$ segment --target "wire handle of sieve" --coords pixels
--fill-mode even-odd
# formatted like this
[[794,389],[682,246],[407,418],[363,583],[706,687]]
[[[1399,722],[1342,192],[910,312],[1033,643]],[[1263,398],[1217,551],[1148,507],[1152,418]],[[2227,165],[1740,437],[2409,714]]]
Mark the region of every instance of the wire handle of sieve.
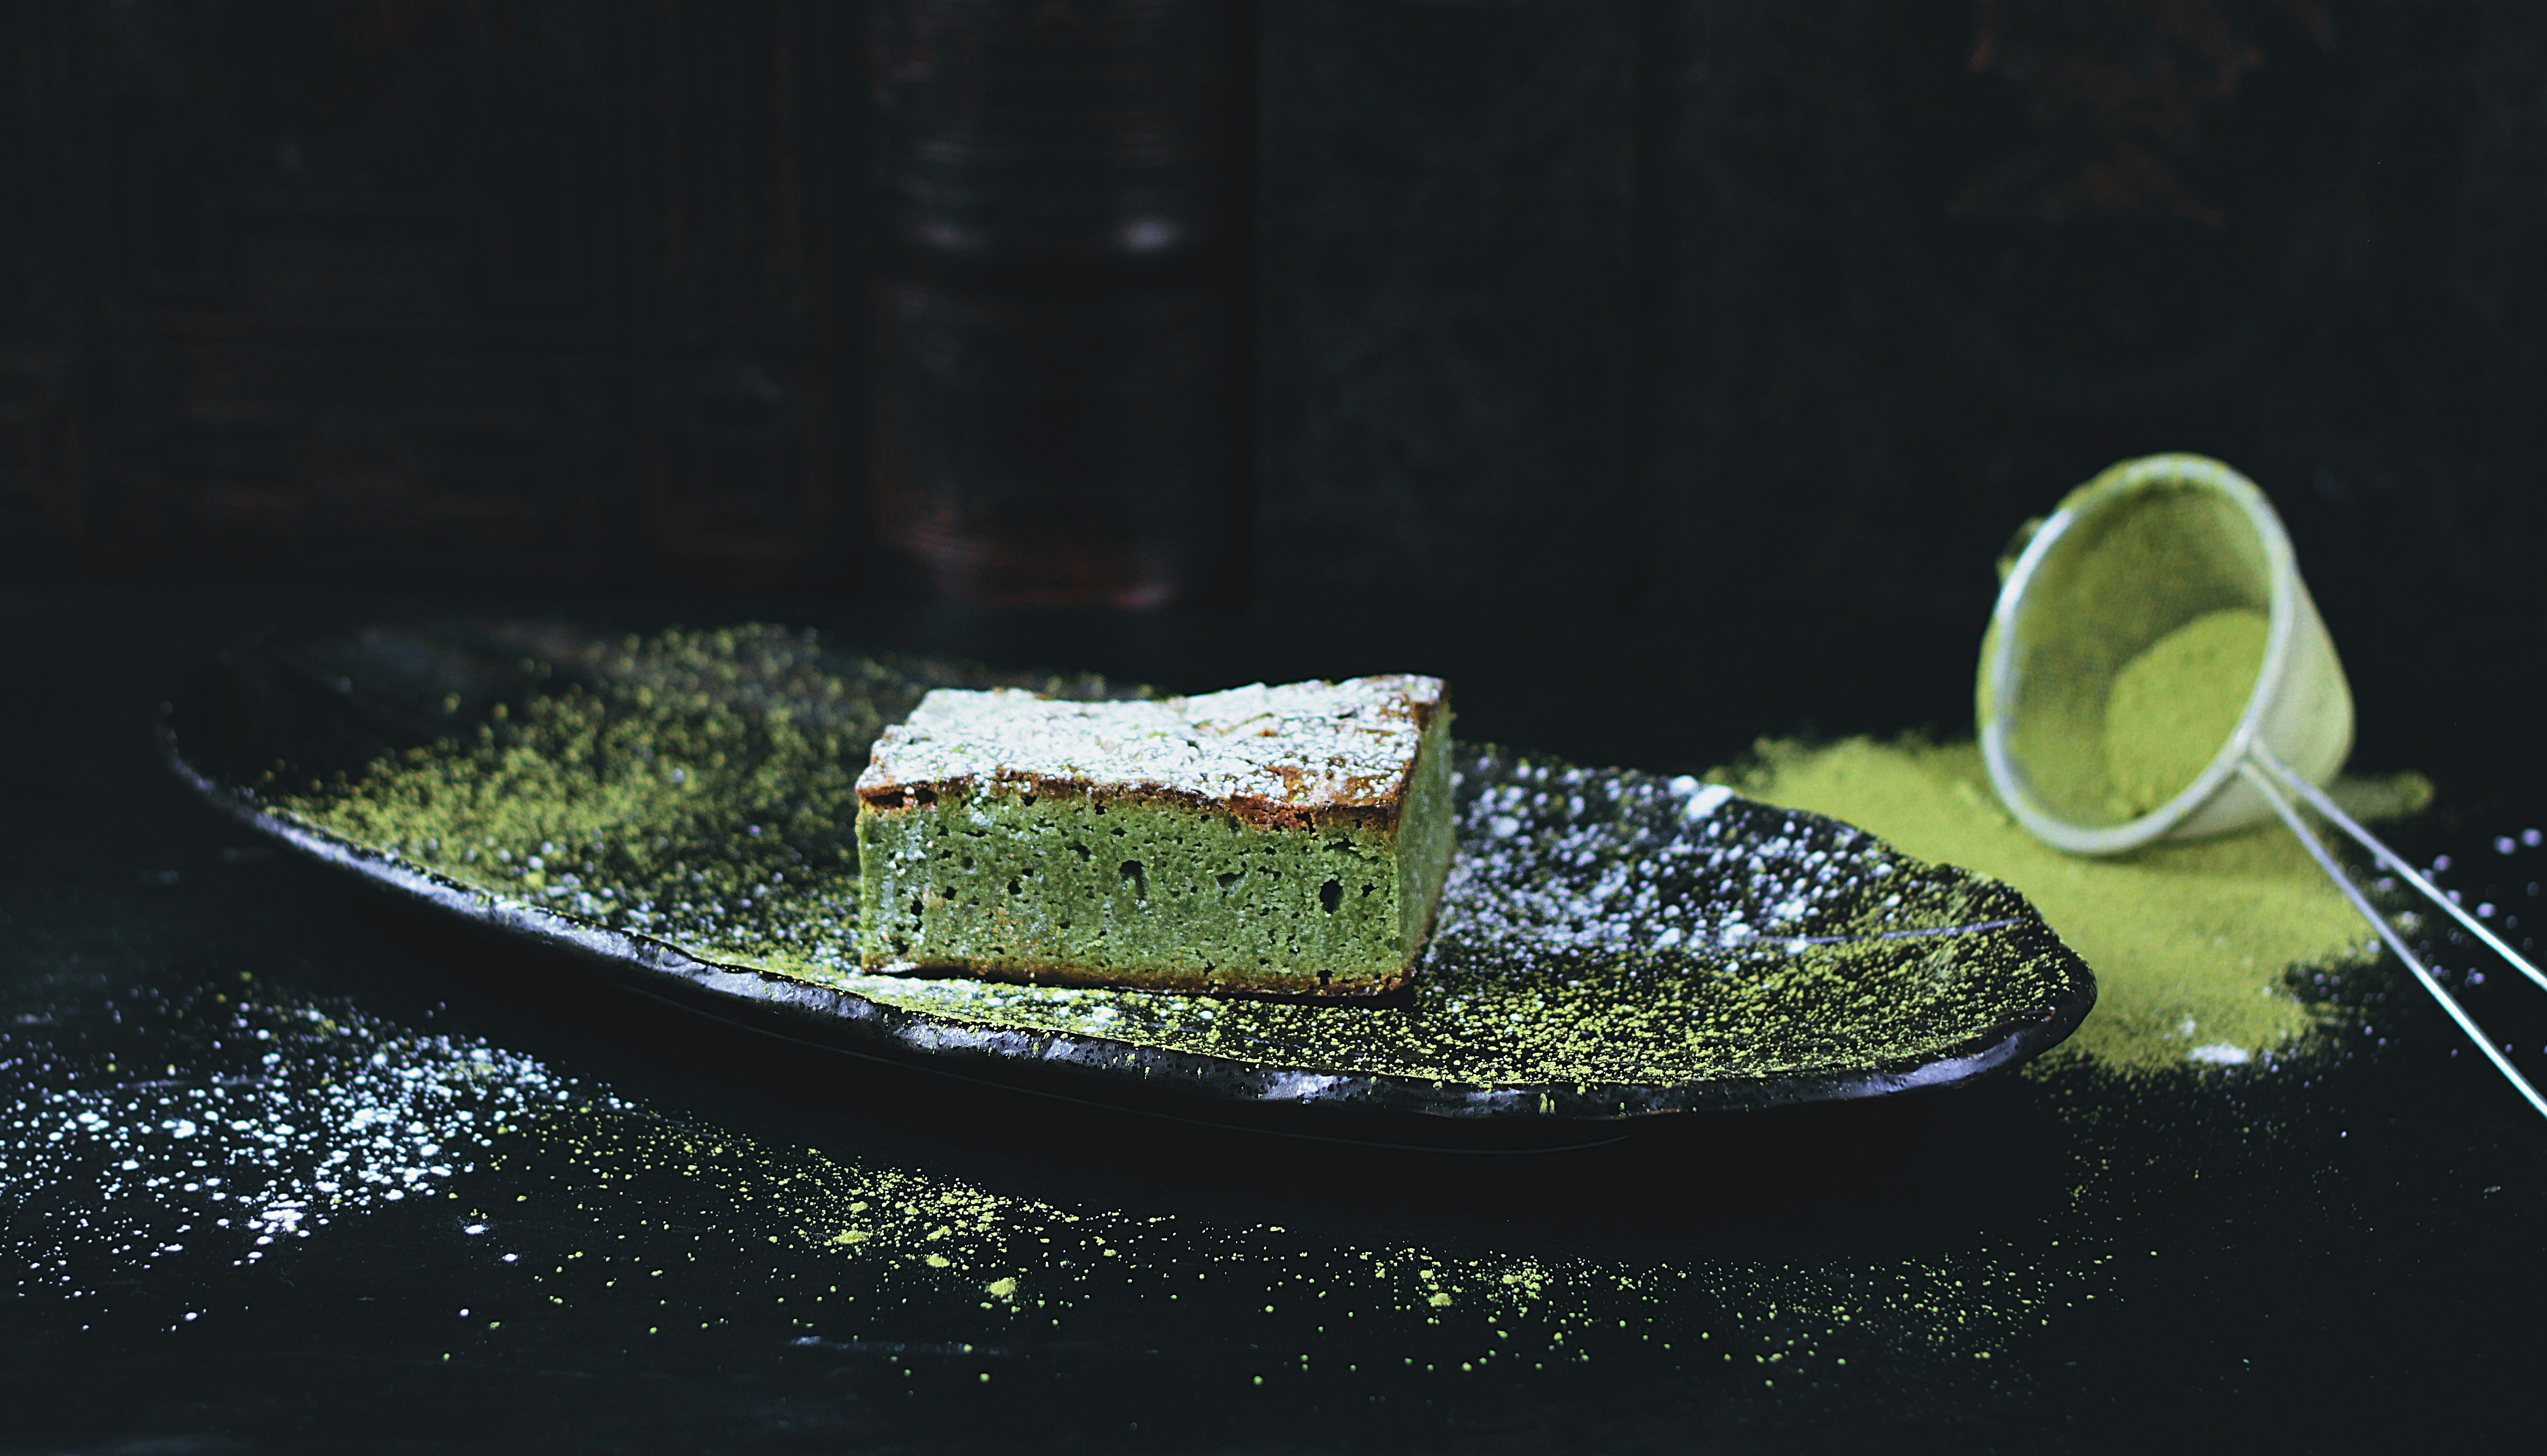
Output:
[[2261,748],[2251,750],[2267,770],[2330,821],[2371,852],[2378,861],[2399,876],[2540,987],[2547,990],[2547,974],[2516,952],[2478,919],[2453,900],[2344,812],[2324,791]]
[[[2261,794],[2321,867],[2432,997],[2496,1068],[2541,1116],[2547,1116],[2547,1099],[2513,1067],[2468,1012],[2433,976],[2307,825],[2275,780],[2303,785],[2307,782],[2259,746],[2251,746],[2239,771]],[[2306,785],[2308,801],[2372,850],[2389,868],[2401,870],[2425,896],[2454,912],[2459,909],[2323,796],[2314,785]],[[2534,979],[2538,972],[2489,934],[2485,938]]]

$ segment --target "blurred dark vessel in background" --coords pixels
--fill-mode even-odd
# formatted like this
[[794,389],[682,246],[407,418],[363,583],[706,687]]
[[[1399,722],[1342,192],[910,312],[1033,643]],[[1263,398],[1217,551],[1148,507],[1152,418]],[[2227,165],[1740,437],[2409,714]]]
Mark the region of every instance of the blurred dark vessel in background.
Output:
[[1188,0],[881,0],[872,10],[877,157],[873,470],[880,541],[911,585],[939,600],[992,605],[1137,608],[1237,600],[1232,533],[1243,505],[1245,238],[1249,97],[1245,7]]

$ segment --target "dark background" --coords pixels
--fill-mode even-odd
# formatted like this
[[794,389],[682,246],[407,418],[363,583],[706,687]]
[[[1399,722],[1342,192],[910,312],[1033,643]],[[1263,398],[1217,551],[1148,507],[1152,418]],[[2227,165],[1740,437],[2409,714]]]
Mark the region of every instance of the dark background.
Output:
[[[1737,666],[1806,654],[1857,691],[1832,723],[1958,727],[1969,659],[2008,532],[2108,462],[2160,448],[2213,452],[2252,474],[2282,507],[2355,679],[2465,674],[2473,707],[2536,654],[2547,214],[2547,13],[2523,0],[1992,0],[1967,5],[1181,3],[320,4],[29,0],[0,20],[0,562],[31,575],[395,581],[515,595],[564,586],[864,602],[1171,603],[1261,620],[1426,619],[1547,645],[1619,633]],[[1069,572],[1019,588],[1018,545],[913,567],[907,499],[1007,472],[964,529],[1033,549],[1056,519],[1169,540],[1158,582]],[[1163,264],[1087,240],[1146,206],[1192,224]],[[1007,219],[1006,242],[929,254],[929,222]],[[2374,758],[2397,698],[2362,693]]]

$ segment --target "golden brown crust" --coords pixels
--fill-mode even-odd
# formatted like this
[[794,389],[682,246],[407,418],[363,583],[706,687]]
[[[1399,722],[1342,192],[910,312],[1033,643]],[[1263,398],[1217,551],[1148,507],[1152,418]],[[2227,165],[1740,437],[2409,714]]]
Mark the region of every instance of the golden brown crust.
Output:
[[[1086,798],[1104,804],[1158,805],[1186,811],[1227,813],[1256,827],[1270,829],[1317,829],[1352,826],[1395,834],[1403,807],[1408,776],[1401,774],[1394,794],[1384,799],[1304,806],[1245,795],[1224,800],[1181,792],[1138,787],[1098,787],[1082,781],[1045,778],[997,778],[989,782],[1003,790],[1038,798]],[[872,812],[889,813],[924,808],[940,797],[956,797],[981,791],[982,780],[970,777],[918,784],[894,784],[858,790],[862,805]]]

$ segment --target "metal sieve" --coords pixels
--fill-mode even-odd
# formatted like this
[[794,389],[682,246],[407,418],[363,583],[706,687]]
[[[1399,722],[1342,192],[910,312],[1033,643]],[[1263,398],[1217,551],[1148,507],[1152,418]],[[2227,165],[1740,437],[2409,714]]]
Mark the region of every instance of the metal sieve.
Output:
[[[1976,724],[1987,770],[2002,802],[2029,831],[2062,850],[2082,855],[2121,854],[2162,839],[2222,833],[2279,816],[2429,993],[2542,1116],[2547,1104],[2367,899],[2304,820],[2293,799],[2313,809],[2541,987],[2547,977],[2351,818],[2324,792],[2352,746],[2353,702],[2332,642],[2300,576],[2286,530],[2261,491],[2236,470],[2203,456],[2170,453],[2120,463],[2068,494],[2049,518],[2024,528],[2002,565],[2003,583],[1983,642],[1976,686]],[[2106,750],[2107,705],[2124,667],[2176,630],[2210,613],[2237,608],[2262,613],[2268,621],[2264,653],[2236,725],[2198,773],[2162,805],[2138,813],[2118,795]]]

